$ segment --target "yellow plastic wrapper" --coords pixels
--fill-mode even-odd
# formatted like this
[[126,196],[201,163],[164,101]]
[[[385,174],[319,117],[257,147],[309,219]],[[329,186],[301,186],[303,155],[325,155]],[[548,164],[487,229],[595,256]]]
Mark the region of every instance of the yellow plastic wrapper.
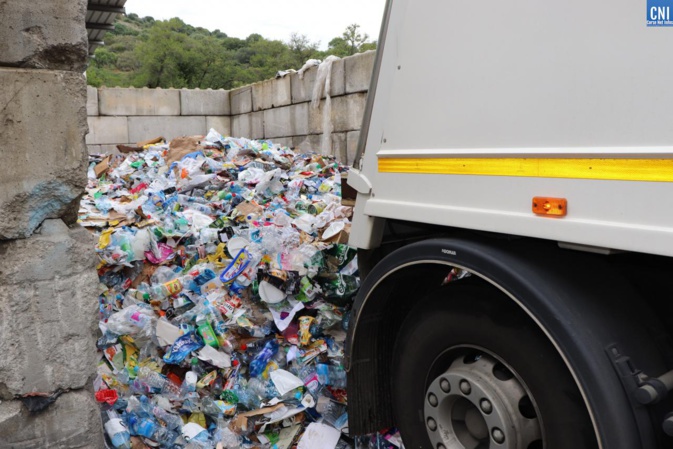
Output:
[[190,417],[189,418],[188,422],[198,424],[205,429],[207,426],[206,419],[204,413],[200,412],[196,412],[198,413],[192,413]]
[[114,231],[116,229],[112,228],[108,228],[102,232],[99,238],[98,246],[98,249],[103,249],[107,247],[111,242],[111,235]]
[[311,324],[315,321],[315,318],[310,316],[303,316],[299,318],[299,329],[300,345],[305,346],[309,343],[312,336],[310,332],[310,328]]
[[135,344],[135,342],[133,338],[127,335],[123,335],[118,339],[122,342],[126,368],[129,373],[129,377],[133,379],[136,375],[138,363],[139,351]]
[[206,374],[197,382],[196,387],[199,388],[203,388],[209,385],[216,379],[217,375],[217,370],[214,370]]
[[217,247],[215,253],[207,255],[205,259],[200,259],[199,263],[206,261],[214,264],[218,268],[222,268],[227,265],[222,261],[228,259],[227,255],[225,251],[226,245],[225,243],[220,243]]

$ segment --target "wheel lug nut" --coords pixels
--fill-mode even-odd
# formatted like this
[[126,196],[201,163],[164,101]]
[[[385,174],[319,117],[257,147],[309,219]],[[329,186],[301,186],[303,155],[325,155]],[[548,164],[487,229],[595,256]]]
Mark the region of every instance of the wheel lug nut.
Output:
[[505,441],[505,437],[504,433],[497,427],[492,429],[491,434],[493,439],[496,443],[501,444]]
[[446,379],[441,379],[440,383],[440,387],[445,393],[449,393],[451,389],[451,387],[449,381]]
[[490,401],[486,399],[482,399],[480,402],[480,406],[482,411],[486,414],[490,414],[491,413],[493,409],[492,405]]
[[436,407],[438,404],[438,399],[437,397],[434,393],[430,393],[428,396],[428,402],[429,402],[431,406]]
[[427,424],[428,428],[432,431],[434,431],[437,429],[437,425],[435,420],[432,418],[428,418],[427,420]]
[[469,395],[471,392],[471,387],[468,381],[464,380],[462,380],[459,385],[460,387],[461,392],[465,395]]

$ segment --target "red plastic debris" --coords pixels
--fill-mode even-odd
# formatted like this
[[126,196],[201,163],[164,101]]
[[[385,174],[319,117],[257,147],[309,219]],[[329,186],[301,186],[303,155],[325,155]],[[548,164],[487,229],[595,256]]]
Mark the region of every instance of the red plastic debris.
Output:
[[95,398],[98,402],[103,403],[107,403],[112,406],[118,399],[118,395],[116,390],[112,389],[103,389],[95,392]]

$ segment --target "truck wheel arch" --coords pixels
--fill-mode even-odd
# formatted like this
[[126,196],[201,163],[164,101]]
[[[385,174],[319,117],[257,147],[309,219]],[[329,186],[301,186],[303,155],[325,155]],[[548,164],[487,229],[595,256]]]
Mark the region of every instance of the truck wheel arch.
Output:
[[452,267],[462,268],[502,291],[504,299],[523,309],[553,343],[576,381],[591,415],[603,448],[622,448],[653,447],[661,432],[654,429],[648,408],[633,405],[607,351],[613,345],[632,358],[638,368],[657,376],[666,371],[666,365],[654,342],[659,328],[656,319],[629,283],[612,271],[600,256],[561,250],[552,242],[525,239],[512,241],[470,237],[425,240],[402,247],[379,262],[367,277],[356,299],[346,344],[346,364],[348,372],[350,429],[353,434],[361,434],[392,425],[390,368],[397,331],[413,304],[433,288],[437,288]]

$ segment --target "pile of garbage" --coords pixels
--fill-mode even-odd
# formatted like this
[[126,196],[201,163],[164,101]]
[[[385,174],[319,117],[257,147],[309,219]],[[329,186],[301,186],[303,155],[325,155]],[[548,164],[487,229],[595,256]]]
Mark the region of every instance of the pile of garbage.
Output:
[[92,156],[87,194],[81,202],[79,222],[98,234],[100,337],[97,343],[101,356],[94,385],[96,399],[100,404],[108,446],[116,448],[258,448],[341,449],[363,447],[400,448],[399,435],[392,431],[362,438],[348,437],[346,375],[343,364],[344,344],[352,300],[359,286],[356,251],[347,245],[352,208],[341,201],[341,178],[346,168],[327,156],[297,153],[271,142],[225,137],[211,129],[206,137],[178,138],[167,144],[161,138],[135,147],[122,147],[123,155]]

